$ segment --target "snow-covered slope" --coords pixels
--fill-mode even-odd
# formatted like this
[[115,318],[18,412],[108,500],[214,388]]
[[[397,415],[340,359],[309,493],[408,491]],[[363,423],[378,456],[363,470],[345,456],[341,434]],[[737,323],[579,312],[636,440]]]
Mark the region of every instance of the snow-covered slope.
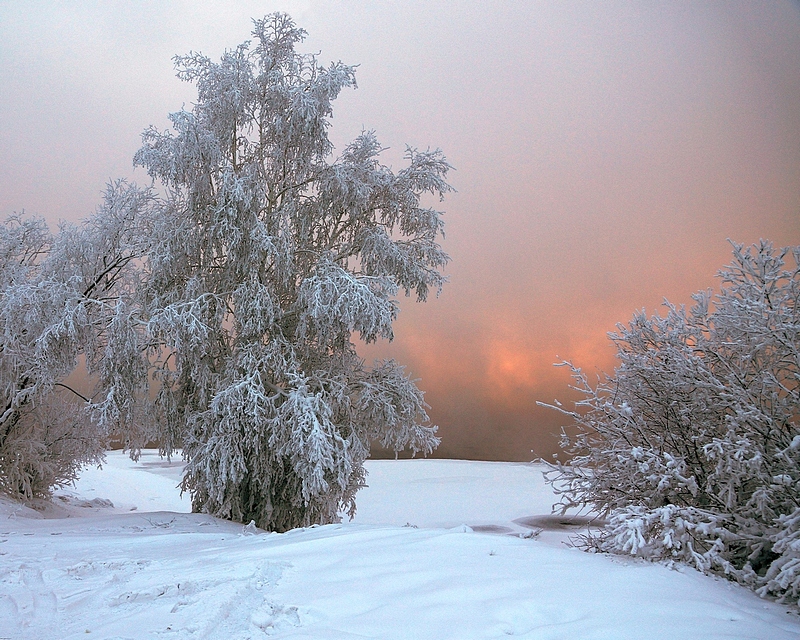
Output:
[[74,488],[59,493],[53,505],[36,512],[7,501],[0,503],[0,638],[317,638],[321,639],[394,638],[454,639],[520,637],[532,639],[715,638],[782,639],[800,636],[800,618],[785,607],[762,600],[739,586],[689,570],[584,553],[564,545],[572,531],[559,519],[529,518],[548,515],[553,498],[536,465],[436,460],[368,461],[370,487],[358,495],[359,512],[352,522],[273,535],[189,512],[189,501],[176,490],[182,465],[146,452],[138,464],[111,452],[102,470],[88,468]]

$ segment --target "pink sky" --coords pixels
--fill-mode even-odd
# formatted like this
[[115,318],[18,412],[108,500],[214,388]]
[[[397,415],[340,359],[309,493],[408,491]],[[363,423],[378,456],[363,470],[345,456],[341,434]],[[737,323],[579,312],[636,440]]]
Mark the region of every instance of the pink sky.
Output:
[[146,125],[167,126],[166,114],[192,102],[193,89],[174,78],[170,56],[194,49],[215,57],[249,37],[250,19],[273,10],[287,10],[310,34],[302,50],[321,52],[321,59],[358,63],[359,90],[342,95],[336,105],[332,138],[339,148],[365,128],[374,129],[387,150],[384,161],[399,168],[404,145],[441,147],[456,170],[450,177],[458,192],[445,201],[450,282],[439,299],[422,306],[405,299],[394,343],[371,348],[365,355],[396,355],[420,381],[443,439],[440,456],[519,460],[554,452],[560,416],[535,406],[535,400],[570,399],[565,371],[550,366],[560,358],[570,359],[589,372],[612,371],[615,359],[605,334],[641,307],[656,313],[663,298],[688,303],[691,292],[714,285],[714,273],[729,260],[728,238],[748,243],[767,237],[779,245],[800,244],[800,4],[787,2],[380,2],[82,2],[76,10],[67,3],[2,3],[0,16],[0,216],[24,209],[52,220],[82,218],[96,207],[105,181],[119,176],[146,182],[145,174],[131,165]]

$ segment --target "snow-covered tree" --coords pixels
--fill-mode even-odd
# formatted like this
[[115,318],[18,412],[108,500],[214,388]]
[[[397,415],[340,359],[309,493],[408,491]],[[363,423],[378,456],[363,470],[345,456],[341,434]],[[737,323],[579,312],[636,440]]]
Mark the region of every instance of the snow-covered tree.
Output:
[[428,454],[438,443],[420,391],[393,360],[366,366],[353,345],[353,333],[366,342],[392,338],[392,324],[398,314],[397,292],[414,293],[420,302],[444,283],[440,270],[449,260],[437,241],[444,228],[440,212],[420,204],[425,192],[441,197],[450,189],[445,180],[449,167],[440,151],[406,150],[407,166],[396,173],[378,162],[381,147],[372,133],[364,132],[336,158],[327,134],[334,100],[342,89],[355,86],[354,68],[338,62],[323,68],[315,56],[295,52],[305,33],[282,13],[254,21],[253,39],[225,52],[218,63],[196,53],[175,58],[179,78],[197,84],[198,99],[192,110],[170,114],[173,131],[146,130],[136,161],[168,191],[154,227],[142,299],[153,343],[161,443],[166,453],[181,445],[188,464],[182,487],[192,493],[193,509],[275,530],[336,521],[341,508],[354,512],[354,496],[365,480],[363,464],[372,444]]
[[688,562],[702,570],[722,573],[765,594],[796,602],[800,593],[800,246],[777,251],[766,241],[749,248],[734,244],[733,262],[720,272],[720,293],[703,292],[693,295],[696,304],[689,310],[667,303],[667,315],[648,318],[641,312],[611,335],[620,363],[614,374],[592,387],[583,372],[571,365],[578,388],[586,396],[570,414],[575,422],[561,444],[573,458],[554,467],[550,479],[561,489],[562,508],[581,507],[607,515],[608,525],[586,543],[600,550]]
[[[127,433],[134,422],[135,398],[144,395],[147,370],[142,341],[144,328],[131,312],[139,263],[147,235],[140,228],[152,199],[150,193],[121,182],[109,186],[98,212],[80,225],[63,224],[54,237],[41,219],[13,215],[0,228],[0,462],[0,492],[24,499],[48,495],[52,487],[70,482],[84,463],[100,460],[110,432]],[[98,386],[90,399],[71,388],[66,379],[78,366],[80,357]]]

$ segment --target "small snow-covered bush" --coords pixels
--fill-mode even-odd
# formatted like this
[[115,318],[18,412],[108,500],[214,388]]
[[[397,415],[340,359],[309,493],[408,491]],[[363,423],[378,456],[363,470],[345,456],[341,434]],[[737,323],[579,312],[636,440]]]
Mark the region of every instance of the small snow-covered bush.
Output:
[[666,303],[667,314],[648,318],[641,312],[611,335],[620,363],[613,375],[592,386],[580,369],[567,362],[584,397],[571,413],[574,423],[563,435],[561,444],[572,460],[554,465],[548,476],[561,495],[561,508],[585,507],[608,516],[605,530],[584,542],[599,550],[687,562],[702,570],[723,574],[768,595],[795,602],[800,594],[800,247],[777,250],[764,241],[750,248],[734,245],[733,262],[720,272],[720,293],[702,292],[694,295],[695,305],[689,309]]
[[63,486],[75,480],[83,464],[100,462],[106,448],[106,440],[97,424],[86,414],[85,407],[66,398],[66,394],[57,392],[48,394],[18,413],[17,421],[4,433],[0,447],[0,493],[25,500],[49,496],[53,487]]

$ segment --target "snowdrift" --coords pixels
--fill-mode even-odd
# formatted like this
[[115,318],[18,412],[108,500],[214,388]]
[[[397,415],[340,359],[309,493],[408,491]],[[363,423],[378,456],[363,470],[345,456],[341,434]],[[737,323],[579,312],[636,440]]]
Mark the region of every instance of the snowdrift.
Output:
[[439,460],[368,461],[369,487],[360,493],[354,521],[275,534],[190,512],[189,500],[176,489],[183,465],[146,451],[137,464],[118,452],[110,452],[102,469],[87,468],[73,489],[59,491],[52,503],[30,509],[8,501],[0,502],[0,638],[47,639],[244,638],[406,638],[455,639],[517,637],[532,639],[689,639],[738,638],[781,640],[800,636],[800,618],[789,609],[762,599],[737,585],[687,569],[581,552],[566,544],[585,521],[549,516],[553,497],[537,465]]

